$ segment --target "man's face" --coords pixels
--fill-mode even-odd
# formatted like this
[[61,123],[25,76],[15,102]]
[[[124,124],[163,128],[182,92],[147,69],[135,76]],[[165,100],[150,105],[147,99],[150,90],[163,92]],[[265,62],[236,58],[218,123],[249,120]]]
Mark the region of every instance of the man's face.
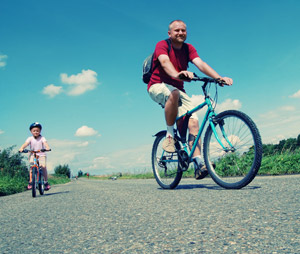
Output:
[[183,22],[181,22],[176,21],[172,23],[168,32],[168,34],[172,41],[176,43],[183,43],[186,39],[187,35],[186,26]]

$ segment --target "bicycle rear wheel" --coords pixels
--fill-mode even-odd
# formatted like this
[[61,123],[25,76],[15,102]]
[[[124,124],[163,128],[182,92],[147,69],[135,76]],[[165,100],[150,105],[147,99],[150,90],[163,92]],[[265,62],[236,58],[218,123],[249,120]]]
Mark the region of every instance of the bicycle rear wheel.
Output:
[[40,195],[43,195],[44,193],[44,177],[41,169],[39,172],[39,181],[38,186]]
[[261,165],[262,153],[262,146],[260,134],[254,122],[245,114],[239,111],[229,110],[218,114],[215,119],[215,128],[217,135],[225,148],[225,149],[220,145],[214,134],[211,126],[209,125],[206,131],[204,139],[203,152],[206,166],[213,180],[219,185],[228,189],[239,189],[249,184],[255,177]]
[[[169,153],[163,150],[162,143],[166,136],[166,132],[162,132],[157,135],[153,145],[152,152],[152,166],[154,175],[157,182],[163,189],[174,189],[179,183],[181,179],[182,175],[182,171],[179,166],[178,156],[177,152],[173,153]],[[176,149],[180,148],[179,143],[176,143]]]
[[36,197],[36,193],[37,181],[37,171],[36,167],[33,167],[32,170],[32,197]]

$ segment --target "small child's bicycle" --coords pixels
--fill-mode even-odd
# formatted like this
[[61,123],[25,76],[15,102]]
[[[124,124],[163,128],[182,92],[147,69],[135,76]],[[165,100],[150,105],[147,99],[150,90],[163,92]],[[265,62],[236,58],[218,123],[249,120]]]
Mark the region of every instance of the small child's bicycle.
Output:
[[21,152],[24,153],[29,153],[33,154],[34,158],[33,159],[33,164],[30,168],[30,169],[32,176],[32,197],[36,197],[36,191],[38,188],[40,195],[44,195],[45,185],[42,167],[39,166],[39,157],[37,154],[37,153],[42,152],[47,152],[51,151],[51,149],[49,150],[43,149],[36,151],[34,151],[25,149]]
[[[217,103],[218,85],[223,86],[224,82],[222,80],[209,78],[206,77],[202,78],[195,76],[192,81],[200,81],[204,82],[202,88],[205,98],[204,102],[176,119],[177,127],[175,131],[175,145],[176,149],[175,153],[169,153],[163,150],[162,143],[166,136],[166,131],[161,131],[157,133],[152,150],[152,168],[157,182],[163,189],[174,189],[179,183],[182,177],[183,172],[188,170],[189,165],[192,161],[193,154],[205,127],[208,122],[208,125],[204,136],[203,151],[203,155],[206,167],[213,180],[219,185],[227,189],[239,189],[249,184],[255,177],[260,167],[262,158],[262,144],[259,132],[254,122],[246,114],[236,110],[229,110],[216,114],[214,110]],[[193,113],[203,108],[207,105],[207,110],[197,136],[194,142],[190,151],[186,137],[189,119]],[[210,96],[209,91],[212,84],[215,84],[216,93],[214,101]]]

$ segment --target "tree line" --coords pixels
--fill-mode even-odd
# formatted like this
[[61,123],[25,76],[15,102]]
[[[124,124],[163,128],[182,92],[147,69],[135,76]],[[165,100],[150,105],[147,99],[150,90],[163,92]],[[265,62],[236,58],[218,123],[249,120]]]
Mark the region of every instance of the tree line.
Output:
[[297,149],[300,148],[300,133],[297,138],[290,138],[283,140],[282,140],[277,144],[264,144],[263,147],[263,151],[264,155],[269,155],[280,154],[287,151],[293,152]]

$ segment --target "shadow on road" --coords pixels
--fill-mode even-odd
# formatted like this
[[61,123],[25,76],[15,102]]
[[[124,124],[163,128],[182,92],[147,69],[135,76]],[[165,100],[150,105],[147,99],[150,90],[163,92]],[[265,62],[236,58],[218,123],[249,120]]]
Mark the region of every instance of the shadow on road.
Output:
[[179,185],[176,189],[204,189],[219,190],[223,190],[225,189],[217,185],[211,184],[181,184],[183,185]]
[[49,196],[61,194],[69,193],[69,191],[65,191],[63,192],[49,193],[46,194],[45,192],[44,196]]
[[[173,190],[188,189],[206,189],[222,191],[230,190],[231,189],[226,189],[217,185],[211,184],[183,184],[178,186]],[[241,190],[257,189],[262,188],[259,186],[247,186],[245,187],[238,190]],[[166,189],[160,188],[157,189],[161,190],[165,190]]]

